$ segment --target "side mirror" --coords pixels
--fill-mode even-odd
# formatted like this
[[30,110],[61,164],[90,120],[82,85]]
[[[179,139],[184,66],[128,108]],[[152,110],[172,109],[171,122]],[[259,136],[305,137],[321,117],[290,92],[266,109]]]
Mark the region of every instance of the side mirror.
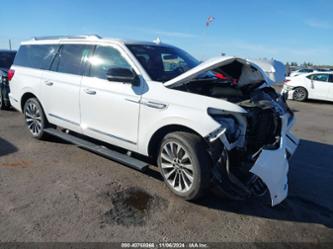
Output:
[[120,68],[111,68],[107,71],[107,75],[106,75],[108,80],[111,81],[126,83],[129,83],[136,86],[139,85],[140,82],[138,77],[136,73],[132,70],[127,68],[122,68],[118,67]]

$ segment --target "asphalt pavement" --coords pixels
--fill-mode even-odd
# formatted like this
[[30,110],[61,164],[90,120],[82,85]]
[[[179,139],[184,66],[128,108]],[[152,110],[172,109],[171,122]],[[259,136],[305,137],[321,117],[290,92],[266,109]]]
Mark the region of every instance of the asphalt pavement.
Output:
[[81,241],[117,242],[126,241],[225,241],[270,242],[274,241],[295,242],[333,242],[333,103],[316,101],[301,103],[290,101],[289,105],[295,112],[297,120],[294,129],[297,136],[301,139],[301,143],[290,164],[289,183],[289,198],[272,209],[265,198],[242,201],[234,201],[218,198],[211,194],[196,202],[187,202],[174,196],[166,187],[157,172],[153,169],[146,173],[142,173],[57,139],[46,141],[38,141],[32,138],[25,127],[22,114],[14,111],[0,111],[0,242],[9,241]]

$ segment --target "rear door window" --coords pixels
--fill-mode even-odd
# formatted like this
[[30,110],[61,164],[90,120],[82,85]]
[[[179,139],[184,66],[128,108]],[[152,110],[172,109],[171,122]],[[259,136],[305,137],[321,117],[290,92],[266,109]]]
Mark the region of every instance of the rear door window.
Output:
[[18,65],[21,66],[34,68],[39,69],[48,69],[59,47],[60,46],[56,45],[52,44],[53,45],[22,45],[19,49],[14,61],[14,65]]
[[81,75],[84,73],[85,67],[86,62],[90,55],[92,51],[94,46],[90,45],[75,44],[71,44],[69,45],[63,45],[60,50],[57,56],[54,60],[52,64],[51,69],[53,71],[64,73],[72,74]]
[[312,80],[326,82],[330,81],[329,80],[329,74],[315,74],[311,76]]

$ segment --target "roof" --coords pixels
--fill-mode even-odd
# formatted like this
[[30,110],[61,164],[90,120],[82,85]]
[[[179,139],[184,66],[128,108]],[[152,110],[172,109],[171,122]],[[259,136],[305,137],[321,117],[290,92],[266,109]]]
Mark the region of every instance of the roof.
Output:
[[131,45],[129,44],[136,45],[161,46],[163,46],[174,47],[171,45],[159,42],[140,41],[134,40],[127,40],[115,38],[103,38],[97,35],[77,35],[75,36],[54,36],[34,37],[33,39],[26,41],[24,41],[20,44],[43,44],[60,43],[69,41],[74,42],[93,42],[91,43],[100,42],[113,43]]

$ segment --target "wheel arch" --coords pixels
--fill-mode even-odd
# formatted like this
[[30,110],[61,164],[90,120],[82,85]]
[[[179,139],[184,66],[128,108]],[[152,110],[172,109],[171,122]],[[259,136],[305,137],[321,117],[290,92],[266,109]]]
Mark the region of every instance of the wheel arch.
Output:
[[308,95],[310,95],[310,93],[307,86],[301,85],[294,87],[293,90],[295,93],[295,90],[300,89],[304,89],[305,90],[305,94],[306,94],[305,100],[309,98],[309,97],[313,97]]
[[154,162],[157,160],[157,155],[159,148],[159,146],[163,138],[168,134],[172,132],[181,131],[192,133],[197,135],[201,138],[204,139],[198,132],[184,125],[174,124],[169,124],[171,125],[166,125],[160,128],[156,131],[153,134],[149,141],[148,146],[148,153],[149,157],[151,157]]
[[35,94],[30,91],[28,91],[24,93],[21,98],[20,103],[21,111],[24,112],[24,106],[27,100],[31,98],[36,98],[39,103],[40,104],[44,114],[46,121],[49,122],[47,116],[47,112],[46,114],[45,109],[42,103],[39,98],[38,98],[36,94]]
[[40,102],[36,95],[30,92],[27,92],[23,94],[20,101],[20,106],[23,113],[24,107],[24,106],[27,100],[31,98],[35,98]]

